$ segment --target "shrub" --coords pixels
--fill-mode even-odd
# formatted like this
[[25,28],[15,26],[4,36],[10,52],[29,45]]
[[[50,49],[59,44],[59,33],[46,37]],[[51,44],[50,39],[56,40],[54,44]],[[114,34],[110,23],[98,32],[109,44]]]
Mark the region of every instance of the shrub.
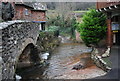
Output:
[[50,26],[49,28],[48,26],[46,30],[49,31],[55,31],[59,30],[59,26]]
[[93,44],[93,45],[97,45],[99,41],[105,37],[106,33],[106,27],[107,29],[106,25],[105,21],[106,23],[106,17],[103,13],[99,12],[98,13],[95,9],[91,9],[86,13],[85,14],[82,19],[82,21],[78,28],[77,28],[80,33],[82,39],[86,45]]
[[54,32],[54,36],[57,36],[58,38],[59,34],[59,26],[51,26],[49,27],[48,27],[46,31]]
[[63,16],[57,15],[59,16],[53,17],[48,19],[47,25],[48,27],[47,26],[48,29],[46,30],[51,31],[58,30],[58,28],[61,35],[66,35],[64,36],[68,35],[71,35],[71,37],[74,37],[75,33],[75,30],[78,25],[76,24],[78,24],[75,18],[76,17],[70,17],[64,18],[64,16]]

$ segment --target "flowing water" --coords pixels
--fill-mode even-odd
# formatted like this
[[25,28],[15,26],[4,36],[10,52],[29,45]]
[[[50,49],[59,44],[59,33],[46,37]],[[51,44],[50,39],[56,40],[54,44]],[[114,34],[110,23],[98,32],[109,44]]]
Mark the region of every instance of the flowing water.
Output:
[[[30,79],[85,79],[92,78],[106,74],[105,73],[104,71],[97,67],[96,66],[90,58],[90,54],[91,48],[86,47],[84,44],[72,43],[62,43],[59,47],[55,49],[51,55],[51,56],[48,61],[49,63],[49,64],[46,68],[42,68],[39,66],[37,66],[27,71],[22,74],[23,78]],[[78,64],[78,63],[82,64],[86,67],[85,68],[78,70],[74,70],[72,69],[74,65]]]

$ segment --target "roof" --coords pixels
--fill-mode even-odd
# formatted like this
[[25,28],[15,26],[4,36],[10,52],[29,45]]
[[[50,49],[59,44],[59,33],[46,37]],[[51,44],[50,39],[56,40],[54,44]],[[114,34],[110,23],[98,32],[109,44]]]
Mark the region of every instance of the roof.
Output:
[[27,8],[31,8],[31,10],[36,11],[46,11],[46,7],[42,4],[41,3],[29,2],[15,2],[15,5],[29,7]]
[[48,21],[31,21],[33,22],[40,23],[44,23]]
[[33,6],[35,10],[46,10],[45,4],[44,6],[42,3],[37,3],[39,2],[35,3],[34,2]]
[[15,5],[20,6],[24,6],[28,8],[35,9],[31,6],[20,2],[16,2],[18,3],[15,3]]
[[40,11],[44,12],[48,10],[44,10],[32,9],[32,11]]
[[120,11],[119,8],[120,10],[120,4],[116,5],[114,5],[103,8],[97,9],[97,11],[104,12],[110,12],[116,10],[116,11]]

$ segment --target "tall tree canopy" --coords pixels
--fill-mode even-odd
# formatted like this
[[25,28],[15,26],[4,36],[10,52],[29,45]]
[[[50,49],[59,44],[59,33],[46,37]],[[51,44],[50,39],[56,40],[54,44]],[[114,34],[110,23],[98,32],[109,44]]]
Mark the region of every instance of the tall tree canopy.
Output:
[[84,41],[86,45],[92,44],[97,45],[98,42],[102,39],[103,39],[103,38],[106,34],[106,27],[107,29],[106,24],[106,17],[103,13],[99,12],[98,13],[95,9],[91,9],[83,16],[82,21],[78,29],[81,35],[82,40]]

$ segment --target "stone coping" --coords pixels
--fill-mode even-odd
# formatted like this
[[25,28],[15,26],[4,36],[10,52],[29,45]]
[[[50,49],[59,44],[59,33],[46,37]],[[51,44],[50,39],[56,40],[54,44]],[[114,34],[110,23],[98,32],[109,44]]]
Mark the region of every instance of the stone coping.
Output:
[[13,21],[1,22],[0,25],[0,30],[5,28],[9,26],[10,25],[17,23],[27,22],[31,22],[33,21],[21,20],[13,20]]

